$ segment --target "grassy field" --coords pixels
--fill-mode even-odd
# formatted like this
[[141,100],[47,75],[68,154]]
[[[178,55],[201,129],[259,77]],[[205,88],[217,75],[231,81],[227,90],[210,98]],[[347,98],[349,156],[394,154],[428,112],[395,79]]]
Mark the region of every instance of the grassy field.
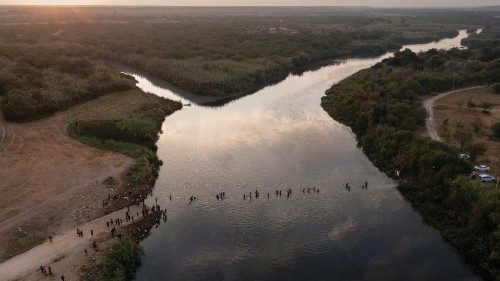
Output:
[[[487,149],[484,154],[480,156],[474,164],[475,165],[479,163],[488,165],[492,169],[491,173],[496,176],[500,176],[500,141],[494,137],[492,129],[493,124],[500,121],[500,95],[495,93],[491,88],[471,90],[447,96],[437,101],[434,108],[435,121],[438,126],[439,133],[446,142],[458,148],[460,143],[453,137],[453,133],[457,130],[464,129],[472,133],[472,142],[485,144]],[[483,104],[490,104],[491,108],[487,112],[483,112]]]

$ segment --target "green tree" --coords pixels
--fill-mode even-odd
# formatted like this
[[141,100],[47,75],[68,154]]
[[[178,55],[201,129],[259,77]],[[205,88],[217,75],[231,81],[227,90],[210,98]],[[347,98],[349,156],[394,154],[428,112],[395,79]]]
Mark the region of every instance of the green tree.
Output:
[[487,102],[485,102],[481,104],[482,109],[483,107],[483,112],[485,113],[489,113],[489,111],[492,107],[492,104]]
[[493,135],[498,139],[500,139],[500,122],[497,122],[492,125],[492,127]]
[[470,110],[470,108],[475,108],[476,104],[475,106],[475,103],[470,100],[467,102],[467,106]]
[[449,126],[449,122],[447,118],[446,120],[443,121],[443,125],[442,128],[443,132],[443,136],[446,142],[449,143],[451,138],[451,134]]
[[19,90],[10,91],[2,101],[1,107],[5,117],[9,121],[26,121],[32,118],[36,117],[40,107],[40,104],[36,100],[32,99],[30,95]]
[[462,151],[465,145],[469,143],[472,139],[472,134],[469,132],[463,129],[458,129],[453,135],[454,138],[459,144],[460,151]]
[[500,94],[500,83],[496,83],[493,85],[493,89],[496,94]]
[[472,160],[476,160],[479,156],[484,155],[485,151],[486,153],[487,148],[486,144],[482,143],[472,143],[468,145],[467,146],[466,148],[469,153]]
[[142,250],[139,244],[137,243],[129,237],[124,237],[123,239],[114,245],[100,266],[99,269],[100,280],[108,280],[119,281],[132,280],[134,275],[134,270],[141,263]]

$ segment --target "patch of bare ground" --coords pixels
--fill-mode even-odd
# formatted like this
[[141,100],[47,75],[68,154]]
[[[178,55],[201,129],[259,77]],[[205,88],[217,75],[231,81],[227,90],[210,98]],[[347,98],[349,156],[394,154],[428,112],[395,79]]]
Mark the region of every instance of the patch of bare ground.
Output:
[[[500,121],[500,95],[494,93],[491,88],[480,88],[478,89],[468,90],[452,94],[437,100],[434,107],[434,117],[439,134],[444,141],[458,147],[458,143],[452,136],[454,131],[461,127],[473,134],[473,143],[485,143],[487,147],[486,153],[482,156],[478,158],[477,163],[483,163],[491,167],[491,173],[500,177],[500,141],[496,140],[492,137],[493,133],[491,127],[493,123]],[[492,104],[488,114],[483,113],[482,103]],[[470,102],[474,103],[476,107],[470,107]]]
[[[124,176],[126,169],[134,163],[133,159],[120,154],[95,149],[78,142],[67,135],[67,125],[70,121],[78,119],[117,119],[125,117],[149,101],[148,95],[137,90],[133,90],[104,96],[38,121],[18,124],[4,122],[6,134],[4,142],[0,149],[0,232],[0,261],[4,261],[31,248],[47,239],[49,235],[56,236],[84,223],[100,217],[114,208],[103,209],[102,204],[104,199],[115,194],[117,189],[124,190]],[[110,187],[103,182],[110,177],[116,178],[116,184]]]

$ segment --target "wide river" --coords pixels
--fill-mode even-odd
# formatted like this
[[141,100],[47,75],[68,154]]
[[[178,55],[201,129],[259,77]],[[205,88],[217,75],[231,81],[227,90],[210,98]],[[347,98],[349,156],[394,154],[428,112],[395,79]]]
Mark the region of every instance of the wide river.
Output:
[[[166,118],[158,144],[158,155],[164,162],[152,195],[168,210],[168,221],[153,229],[151,235],[141,243],[145,252],[142,264],[137,273],[136,280],[469,280],[478,278],[465,264],[459,254],[441,238],[438,232],[426,224],[397,190],[393,181],[378,170],[356,145],[356,139],[350,129],[332,119],[320,106],[320,99],[331,85],[392,55],[387,54],[376,58],[366,59],[348,59],[298,76],[292,75],[279,83],[218,107],[202,106],[192,101],[194,97],[171,88],[159,85],[135,72],[127,71],[136,77],[140,88],[158,95],[192,104]],[[460,47],[460,41],[468,35],[464,30],[457,37],[427,44],[404,46],[415,51]],[[224,191],[227,197],[221,201],[215,195]],[[344,189],[347,181],[352,186],[351,190]],[[282,191],[282,197],[274,195],[277,189]],[[319,193],[305,189],[318,187]],[[288,188],[293,190],[291,196],[285,195]],[[190,196],[198,199],[189,205]],[[360,188],[367,181],[368,189]],[[255,199],[255,189],[261,194]],[[250,201],[249,192],[254,192]]]

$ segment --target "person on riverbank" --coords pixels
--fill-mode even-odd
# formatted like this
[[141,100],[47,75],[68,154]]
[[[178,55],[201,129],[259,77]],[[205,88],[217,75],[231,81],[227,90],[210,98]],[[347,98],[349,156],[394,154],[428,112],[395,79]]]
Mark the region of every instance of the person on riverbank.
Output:
[[52,237],[52,236],[47,237],[49,238],[49,243],[52,243],[53,238]]

